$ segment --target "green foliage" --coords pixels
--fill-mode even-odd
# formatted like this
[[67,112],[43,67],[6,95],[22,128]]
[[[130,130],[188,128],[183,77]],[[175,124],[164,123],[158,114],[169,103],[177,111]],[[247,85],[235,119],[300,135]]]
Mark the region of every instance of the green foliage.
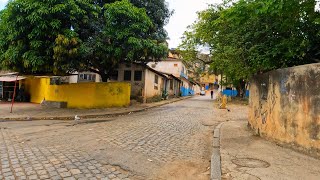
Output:
[[82,63],[90,70],[99,73],[102,77],[103,81],[106,81],[113,69],[115,69],[120,62],[130,62],[134,61],[144,63],[151,61],[155,59],[160,59],[166,55],[167,48],[165,44],[153,38],[154,26],[151,20],[147,15],[145,9],[136,7],[131,4],[127,0],[123,0],[108,4],[105,4],[103,8],[103,15],[98,19],[91,20],[92,24],[91,26],[93,33],[82,38],[83,42],[81,45],[80,50],[81,57],[84,57],[85,61]]
[[[42,1],[32,0],[15,0],[9,2],[6,8],[0,14],[0,67],[24,73],[34,73],[53,72],[55,63],[53,58],[54,54],[55,40],[59,34],[65,35],[72,34],[70,27],[75,23],[74,19],[86,16],[90,11],[87,10],[95,11],[94,5],[91,5],[88,0],[81,1],[67,0],[69,1],[53,0]],[[81,7],[86,6],[86,10]]]
[[[159,59],[166,56],[167,48],[164,42],[166,35],[163,27],[171,14],[163,0],[159,0],[153,4],[146,0],[136,0],[131,3],[127,0],[117,1],[85,0],[45,0],[41,1],[33,0],[14,0],[9,2],[6,8],[0,13],[0,68],[13,70],[23,73],[48,73],[61,74],[70,73],[76,71],[91,71],[100,74],[104,82],[107,80],[111,72],[117,67],[120,62],[130,62],[135,61],[145,63],[149,61]],[[154,10],[158,7],[159,11]]]
[[240,0],[234,3],[227,3],[216,5],[212,5],[206,10],[199,13],[199,20],[191,26],[184,36],[181,48],[187,51],[194,52],[200,46],[208,46],[210,50],[212,61],[211,66],[230,78],[234,82],[247,78],[254,74],[280,68],[310,63],[319,62],[320,56],[319,44],[320,40],[319,31],[320,33],[319,12],[315,11],[316,0],[292,0],[288,1],[278,0]]

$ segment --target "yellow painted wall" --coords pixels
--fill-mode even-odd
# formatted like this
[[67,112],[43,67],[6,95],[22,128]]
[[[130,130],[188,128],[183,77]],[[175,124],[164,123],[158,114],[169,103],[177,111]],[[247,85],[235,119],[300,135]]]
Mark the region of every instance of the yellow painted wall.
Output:
[[208,74],[206,73],[202,75],[200,79],[200,83],[214,83],[216,81],[217,77],[213,74]]
[[320,63],[316,64],[313,64],[272,71],[265,74],[255,76],[251,79],[250,90],[249,115],[249,123],[256,132],[261,135],[284,143],[301,147],[307,151],[315,149],[319,152],[320,148],[320,67]]
[[122,107],[130,105],[130,97],[131,85],[128,83],[119,82],[105,83],[79,83],[75,84],[55,85],[50,85],[50,78],[28,78],[25,83],[26,88],[30,95],[31,100],[30,101],[34,103],[40,103],[44,99],[48,101],[60,101],[67,102],[67,108],[97,108],[118,107]]

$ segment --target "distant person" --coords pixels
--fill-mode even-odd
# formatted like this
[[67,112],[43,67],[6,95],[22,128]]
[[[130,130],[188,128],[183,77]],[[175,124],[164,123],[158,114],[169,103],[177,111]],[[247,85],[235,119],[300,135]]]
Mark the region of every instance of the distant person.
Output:
[[214,93],[212,89],[211,91],[211,99],[213,99],[213,93]]

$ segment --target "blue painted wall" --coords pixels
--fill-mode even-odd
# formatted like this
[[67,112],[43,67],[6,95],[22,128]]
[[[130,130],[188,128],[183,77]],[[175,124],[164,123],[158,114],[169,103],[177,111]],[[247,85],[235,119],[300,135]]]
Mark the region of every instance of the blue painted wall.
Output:
[[188,96],[193,95],[196,93],[191,89],[183,87],[182,86],[180,90],[181,92],[182,97],[183,96]]
[[[223,92],[223,95],[234,97],[236,97],[238,95],[238,91],[236,90],[223,90],[222,94]],[[246,92],[246,97],[249,97],[250,94],[248,89]]]

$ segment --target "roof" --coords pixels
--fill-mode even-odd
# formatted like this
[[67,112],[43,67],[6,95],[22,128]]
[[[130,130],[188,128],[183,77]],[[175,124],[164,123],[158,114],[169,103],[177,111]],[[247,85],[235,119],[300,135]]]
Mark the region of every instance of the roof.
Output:
[[163,77],[168,78],[166,75],[158,71],[153,69],[147,65],[145,64],[134,62],[134,64],[139,65],[155,73],[156,74],[157,74]]
[[18,76],[0,76],[0,81],[5,82],[13,82],[17,80],[19,81],[20,80],[26,79],[26,77],[20,76],[16,77]]
[[158,71],[153,69],[150,67],[146,65],[144,65],[146,69],[147,69],[163,77],[167,78],[169,77],[165,76],[166,75]]
[[181,81],[181,78],[179,77],[174,76],[173,74],[163,72],[159,72],[161,73],[169,76],[172,77],[172,78],[178,80],[176,81]]

